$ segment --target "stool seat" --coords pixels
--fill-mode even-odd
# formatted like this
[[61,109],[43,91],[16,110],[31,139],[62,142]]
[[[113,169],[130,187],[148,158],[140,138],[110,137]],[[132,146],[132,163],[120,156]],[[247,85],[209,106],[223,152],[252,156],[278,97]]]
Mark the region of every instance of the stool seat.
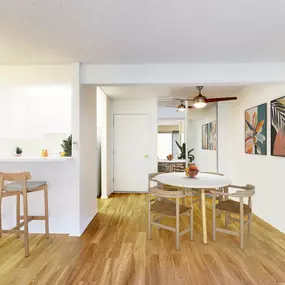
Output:
[[[3,190],[6,191],[19,191],[23,190],[23,185],[21,183],[17,182],[13,182],[5,185],[4,186]],[[27,190],[30,191],[34,190],[38,188],[46,185],[48,183],[44,181],[27,181]]]

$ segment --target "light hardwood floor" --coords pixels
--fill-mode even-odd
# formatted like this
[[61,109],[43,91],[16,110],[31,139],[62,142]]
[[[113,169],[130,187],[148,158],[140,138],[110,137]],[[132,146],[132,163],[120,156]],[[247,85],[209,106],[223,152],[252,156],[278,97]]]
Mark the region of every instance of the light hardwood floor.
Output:
[[[239,247],[237,237],[217,233],[217,242],[211,242],[211,208],[209,203],[207,208],[209,245],[203,245],[201,241],[201,213],[195,205],[194,218],[194,241],[190,241],[188,235],[181,236],[181,252],[176,252],[175,247],[175,233],[164,230],[153,229],[153,237],[151,241],[147,240],[147,196],[143,194],[130,195],[126,194],[117,194],[106,200],[99,200],[99,212],[81,238],[55,235],[51,235],[49,240],[45,239],[44,235],[31,235],[30,244],[31,256],[25,259],[23,240],[7,235],[0,239],[0,285],[17,284],[21,285],[32,284],[72,284],[83,285],[87,284],[104,285],[178,285],[182,284],[201,285],[227,284],[231,285],[246,284],[263,285],[280,284],[285,283],[285,235],[256,217],[253,218],[253,233],[251,237],[245,237],[245,247],[243,251]],[[184,217],[182,226],[188,222],[188,218]],[[233,230],[236,225],[229,225]],[[220,225],[219,218],[217,222]]]

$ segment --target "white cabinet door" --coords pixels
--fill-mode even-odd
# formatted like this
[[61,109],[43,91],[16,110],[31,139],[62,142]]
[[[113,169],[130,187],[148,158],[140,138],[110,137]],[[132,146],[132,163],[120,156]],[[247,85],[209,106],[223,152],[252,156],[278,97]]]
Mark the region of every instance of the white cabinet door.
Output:
[[149,135],[150,131],[149,115],[140,114],[120,115],[114,115],[114,192],[140,192],[149,190],[148,189],[149,157],[150,143]]

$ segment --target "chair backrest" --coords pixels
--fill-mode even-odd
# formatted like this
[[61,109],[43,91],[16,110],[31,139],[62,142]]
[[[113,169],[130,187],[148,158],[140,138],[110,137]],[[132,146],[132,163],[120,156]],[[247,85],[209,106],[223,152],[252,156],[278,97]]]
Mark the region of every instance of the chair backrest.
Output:
[[20,182],[24,180],[28,180],[31,179],[31,175],[30,172],[13,173],[8,173],[0,172],[0,177],[4,178],[3,179],[3,181],[16,182]]
[[27,186],[26,184],[27,180],[31,179],[31,175],[30,172],[12,173],[6,173],[0,172],[0,195],[2,198],[2,195],[4,187],[4,183],[5,181],[12,182],[17,182],[23,185],[24,192],[27,188]]
[[156,188],[154,188],[150,190],[150,194],[157,197],[168,198],[182,198],[187,196],[187,194],[180,190],[172,191],[165,190]]
[[230,196],[237,197],[252,197],[255,193],[255,186],[248,184],[246,186],[230,185],[229,188],[241,189],[234,193],[230,194]]

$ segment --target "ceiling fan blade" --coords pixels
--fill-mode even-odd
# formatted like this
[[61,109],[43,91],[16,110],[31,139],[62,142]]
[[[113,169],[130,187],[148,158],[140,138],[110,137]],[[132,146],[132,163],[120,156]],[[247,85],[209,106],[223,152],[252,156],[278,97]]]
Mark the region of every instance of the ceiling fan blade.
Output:
[[220,98],[206,98],[206,103],[218,102],[227,101],[237,100],[237,97],[222,97]]
[[189,108],[187,109],[194,109],[196,108],[192,105],[187,107]]

